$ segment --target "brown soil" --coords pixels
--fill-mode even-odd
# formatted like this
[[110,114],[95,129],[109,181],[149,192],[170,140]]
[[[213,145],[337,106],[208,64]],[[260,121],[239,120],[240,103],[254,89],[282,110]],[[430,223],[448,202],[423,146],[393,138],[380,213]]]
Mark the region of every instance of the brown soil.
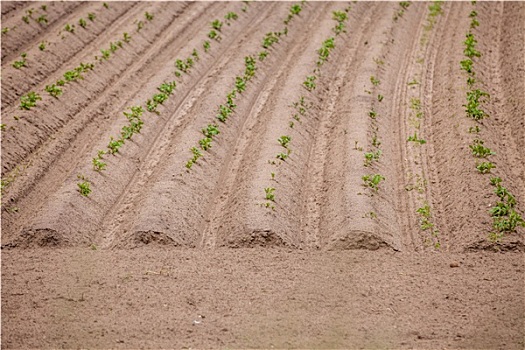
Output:
[[[251,2],[244,13],[240,2],[110,2],[108,10],[99,2],[47,2],[47,25],[36,23],[43,2],[2,2],[2,28],[13,28],[2,36],[2,177],[7,183],[2,194],[2,348],[37,348],[296,347],[309,348],[525,348],[524,228],[520,227],[496,243],[488,239],[493,223],[488,210],[498,202],[489,176],[478,173],[469,145],[476,136],[467,131],[475,123],[465,116],[466,77],[459,67],[473,8],[481,25],[474,30],[482,56],[475,60],[477,87],[491,94],[479,135],[494,152],[492,176],[499,176],[516,199],[522,216],[525,200],[525,40],[525,4],[516,2],[443,3],[441,14],[429,25],[429,3],[413,3],[401,14],[399,2],[352,2],[345,28],[317,77],[315,90],[308,91],[301,85],[316,67],[320,44],[334,34],[332,12],[350,4],[335,2],[306,3],[264,61],[257,60],[257,72],[236,100],[237,107],[202,158],[188,171],[185,166],[206,125],[212,121],[245,67],[244,56],[259,54],[264,33],[282,30],[291,2]],[[106,155],[107,171],[94,172],[91,160],[126,123],[123,113],[129,106],[144,105],[163,82],[177,80],[176,92],[155,113],[144,112],[144,127],[114,155]],[[67,84],[58,100],[43,90],[81,62],[91,62],[126,32],[133,38],[79,81]],[[232,11],[240,17],[222,28],[220,43],[212,40],[208,54],[201,48],[214,20]],[[175,78],[175,59],[189,57],[196,47],[200,57],[189,73]],[[38,91],[44,99],[28,112],[19,109],[20,97],[31,91]],[[423,230],[417,209],[428,203],[434,228]],[[85,198],[77,191],[77,173],[89,178],[93,192]],[[377,191],[362,186],[366,173],[385,176]],[[275,157],[285,149],[276,140],[288,134],[291,152],[284,163]],[[380,141],[381,159],[365,167],[363,153],[375,150]],[[28,67],[17,70],[11,64],[27,51]],[[77,23],[90,12],[97,16],[84,30]],[[306,99],[306,113],[298,113],[292,102]],[[38,9],[28,25],[21,20],[30,8]],[[275,188],[275,201],[266,201],[264,188]],[[406,142],[414,132],[427,143]],[[76,23],[74,34],[63,31],[65,23]],[[151,22],[144,18],[145,11],[155,15]],[[37,47],[43,41],[48,42],[45,52]],[[146,23],[138,33],[138,20]],[[381,83],[372,85],[371,75]]]

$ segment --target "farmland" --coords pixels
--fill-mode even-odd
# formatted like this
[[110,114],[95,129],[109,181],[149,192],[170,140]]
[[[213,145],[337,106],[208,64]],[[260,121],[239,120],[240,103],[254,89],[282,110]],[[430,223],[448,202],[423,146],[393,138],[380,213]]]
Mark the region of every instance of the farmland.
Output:
[[511,2],[246,2],[2,2],[2,131],[2,348],[78,347],[256,347],[523,348],[525,313],[523,290],[525,215],[525,5]]

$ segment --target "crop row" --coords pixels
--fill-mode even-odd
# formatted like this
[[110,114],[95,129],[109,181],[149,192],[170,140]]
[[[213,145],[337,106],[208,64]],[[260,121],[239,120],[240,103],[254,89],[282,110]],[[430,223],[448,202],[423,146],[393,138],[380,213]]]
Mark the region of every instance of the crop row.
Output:
[[[127,140],[131,140],[134,134],[139,134],[144,124],[143,115],[145,111],[159,115],[158,107],[166,102],[176,89],[176,81],[163,82],[157,89],[158,91],[144,103],[145,107],[141,106],[134,106],[127,108],[130,110],[122,112],[129,123],[123,126],[119,135],[115,137],[111,136],[106,149],[97,151],[97,156],[92,159],[92,163],[94,171],[101,172],[107,170],[107,163],[103,160],[107,154],[111,155],[115,155]],[[199,54],[196,48],[192,52],[190,57],[183,59],[176,59],[174,63],[176,69],[174,72],[175,77],[180,77],[182,73],[189,74],[195,63],[199,61]],[[77,183],[80,195],[87,196],[91,193],[91,183],[89,179],[82,175],[78,175],[78,178],[83,181]],[[208,38],[213,30],[216,34],[213,39],[220,42],[220,37],[215,31],[220,33],[223,22],[217,19],[210,23],[212,29],[208,34]],[[228,26],[233,21],[238,19],[238,15],[233,12],[229,12],[224,17]],[[211,47],[210,41],[206,40],[203,43],[204,52],[208,52]],[[244,13],[247,9],[247,4],[243,8]]]
[[[428,235],[423,241],[426,246],[432,246],[436,249],[441,248],[441,243],[439,237],[439,230],[435,227],[435,223],[432,208],[428,202],[422,198],[418,198],[419,203],[418,207],[415,211],[418,218],[419,229]],[[410,97],[409,103],[410,115],[408,123],[413,128],[406,141],[414,146],[413,151],[417,154],[421,155],[421,146],[426,144],[426,140],[421,137],[420,129],[425,117],[424,112],[424,102],[418,97]],[[428,38],[437,20],[437,17],[443,13],[442,4],[440,1],[435,1],[429,5],[426,20],[420,42],[420,51],[424,52],[428,42]],[[405,186],[406,191],[416,190],[421,196],[425,191],[427,180],[421,170],[415,174],[415,184]],[[420,84],[414,79],[406,84],[413,87]],[[416,63],[423,64],[423,59],[418,58]],[[420,67],[424,70],[424,65]]]
[[[317,88],[316,82],[321,73],[321,69],[324,64],[329,58],[332,51],[336,46],[336,37],[341,34],[346,32],[345,28],[348,17],[347,13],[350,11],[350,5],[342,11],[333,11],[332,16],[336,23],[332,29],[335,35],[322,42],[321,46],[317,51],[317,58],[312,75],[306,76],[301,86],[309,92],[311,92]],[[293,110],[291,119],[288,124],[291,129],[295,128],[296,123],[301,123],[301,118],[306,117],[310,108],[313,107],[313,103],[308,101],[306,97],[301,95],[297,101],[293,102],[290,106]],[[282,135],[277,140],[282,149],[273,160],[267,161],[272,165],[278,167],[285,163],[292,152],[291,144],[293,137],[288,135]],[[266,201],[260,205],[274,210],[275,194],[275,188],[270,186],[264,188],[264,197]],[[270,174],[272,181],[275,181],[276,174],[274,169]]]
[[[123,42],[128,44],[131,40],[131,36],[126,32],[122,34],[122,39],[114,42],[109,42],[109,49],[101,49],[101,56],[95,56],[95,62],[91,63],[81,63],[73,69],[65,72],[62,79],[57,80],[56,82],[45,87],[45,91],[50,95],[57,98],[61,95],[66,84],[79,80],[84,78],[83,74],[94,69],[96,64],[109,59],[117,50],[123,47]],[[36,106],[36,101],[41,99],[39,94],[32,91],[21,97],[20,109],[28,110]],[[146,11],[145,16],[149,22],[153,20],[154,16]],[[142,27],[143,25],[137,28],[137,33]],[[137,23],[145,23],[140,21]]]
[[[480,174],[489,174],[496,166],[488,158],[496,154],[487,146],[480,136],[482,121],[489,116],[483,108],[483,104],[489,103],[490,96],[488,93],[477,88],[476,73],[474,68],[475,60],[483,55],[476,49],[477,41],[475,38],[474,29],[480,25],[477,16],[477,12],[474,10],[468,15],[471,20],[469,29],[464,42],[464,49],[463,53],[466,58],[460,62],[461,69],[466,72],[468,90],[466,94],[466,103],[464,106],[467,117],[473,120],[476,125],[469,127],[468,133],[476,135],[469,146],[472,154],[478,161],[476,163],[476,168]],[[525,222],[516,209],[517,201],[507,188],[502,185],[502,179],[499,177],[490,177],[490,184],[495,187],[494,191],[500,200],[488,211],[493,219],[493,231],[489,233],[489,239],[495,242],[499,241],[505,233],[515,232],[517,227],[521,226],[525,227]]]
[[[244,57],[245,69],[242,75],[235,77],[234,86],[230,92],[226,95],[224,103],[217,106],[217,113],[214,121],[211,121],[205,126],[201,130],[203,138],[198,141],[198,145],[190,148],[191,156],[185,164],[188,172],[192,169],[193,165],[197,163],[200,158],[212,147],[212,143],[219,134],[221,125],[226,124],[229,117],[233,115],[237,106],[235,102],[246,89],[251,80],[255,77],[258,68],[257,60],[263,63],[270,53],[270,48],[279,42],[281,37],[288,34],[288,23],[301,12],[301,4],[291,5],[284,29],[278,32],[269,32],[263,38],[261,45],[263,50],[256,54],[249,55]],[[222,22],[215,20],[212,24],[213,28],[208,35],[209,39],[220,40],[220,30],[222,26]]]

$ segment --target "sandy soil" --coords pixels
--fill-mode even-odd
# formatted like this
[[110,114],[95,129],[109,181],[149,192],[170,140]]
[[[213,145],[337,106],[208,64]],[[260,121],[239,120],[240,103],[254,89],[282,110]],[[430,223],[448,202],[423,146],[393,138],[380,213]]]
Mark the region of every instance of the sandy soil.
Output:
[[[315,2],[303,4],[301,12],[285,26],[291,2],[114,2],[107,9],[98,2],[51,2],[44,11],[39,2],[2,2],[2,28],[12,28],[2,35],[2,164],[2,348],[307,347],[386,348],[525,348],[524,227],[519,227],[494,243],[488,237],[493,228],[489,211],[498,201],[489,176],[498,176],[516,199],[518,212],[524,215],[525,191],[525,40],[525,5],[518,2],[442,3],[442,12],[434,17],[428,3],[412,3],[405,9],[395,2]],[[465,115],[467,79],[460,67],[472,9],[481,25],[473,29],[481,56],[475,59],[476,87],[491,94],[484,107],[490,117],[481,121],[479,135],[467,132],[475,123]],[[91,161],[128,122],[123,113],[131,106],[145,105],[163,82],[177,81],[176,91],[155,112],[143,112],[144,127],[114,155],[105,155],[106,171],[96,172]],[[216,120],[217,111],[244,72],[246,55],[255,56],[257,71],[234,100],[237,106],[225,124]],[[468,145],[478,136],[494,151],[492,175],[479,173]],[[82,62],[96,62],[82,79],[66,84],[58,99],[43,90]],[[185,166],[209,122],[221,126],[210,148],[189,171]],[[222,19],[231,11],[239,17],[222,26],[220,42],[207,38],[213,19]],[[195,47],[199,56],[190,72],[175,76],[175,60],[190,57]],[[264,60],[258,60],[264,36],[270,32],[282,32]],[[132,38],[106,60],[94,58],[122,37],[125,32]],[[32,90],[43,97],[32,110],[20,110],[20,98]],[[319,47],[332,36],[336,42],[326,63],[317,65]],[[345,32],[335,36],[333,12],[348,10]],[[378,191],[363,186],[363,175],[384,175]],[[418,209],[429,204],[432,228],[424,230]],[[92,192],[87,198],[78,193],[79,173],[89,180]],[[381,150],[379,160],[366,165],[364,153]],[[26,51],[27,66],[17,70],[11,65]],[[317,76],[311,92],[304,87],[305,76]],[[89,13],[96,15],[83,29],[77,22]],[[276,140],[285,134],[292,139],[286,149]],[[275,200],[265,200],[265,188],[273,188]],[[427,143],[407,142],[414,133]],[[63,31],[67,23],[77,24],[73,33]],[[34,8],[28,25],[21,18]],[[285,161],[275,158],[280,152],[289,152]],[[203,41],[210,40],[211,48],[204,53]],[[47,24],[34,20],[46,13]],[[147,21],[145,11],[155,16]]]

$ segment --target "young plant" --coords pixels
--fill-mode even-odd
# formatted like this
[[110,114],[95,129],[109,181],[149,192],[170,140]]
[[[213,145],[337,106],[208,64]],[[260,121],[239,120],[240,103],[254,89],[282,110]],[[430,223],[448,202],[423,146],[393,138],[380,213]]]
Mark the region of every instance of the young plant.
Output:
[[373,161],[379,161],[379,159],[382,153],[382,151],[378,149],[376,152],[367,152],[363,155],[365,156],[364,166],[367,167],[371,165]]
[[418,143],[422,145],[426,143],[426,140],[422,139],[418,139],[417,133],[415,132],[413,136],[409,136],[407,140],[409,142],[414,142]]
[[285,135],[283,136],[282,136],[277,140],[282,147],[287,148],[288,148],[288,144],[291,140],[291,137]]
[[208,33],[208,37],[213,40],[215,40],[219,42],[220,42],[222,38],[220,36],[215,30],[212,30]]
[[66,24],[64,28],[65,31],[72,33],[74,33],[74,29],[75,27],[74,25]]
[[144,13],[146,20],[151,21],[152,21],[154,17],[155,16],[147,12],[145,12],[145,15]]
[[212,138],[220,133],[220,132],[217,125],[213,124],[208,124],[208,126],[204,129],[202,129],[202,133],[203,133],[205,137],[212,139]]
[[123,41],[127,43],[129,43],[131,39],[131,36],[126,32],[124,32],[123,35]]
[[246,82],[243,78],[237,77],[236,76],[235,85],[236,89],[238,93],[241,93],[245,91],[246,89]]
[[479,139],[474,139],[473,144],[469,145],[470,150],[471,148],[472,154],[476,157],[481,158],[485,158],[488,156],[496,154],[493,152],[488,148],[483,146],[484,142],[483,141]]
[[203,47],[205,52],[207,53],[209,51],[210,47],[210,42],[206,40],[205,42],[204,40]]
[[102,171],[106,169],[107,165],[107,164],[102,161],[99,157],[96,157],[92,159],[92,163],[95,171],[101,172]]
[[369,187],[373,189],[377,192],[379,187],[380,182],[385,180],[385,177],[379,174],[376,174],[372,175],[364,175],[362,178],[365,187]]
[[57,84],[50,84],[52,85],[48,85],[45,87],[45,91],[49,93],[52,96],[56,98],[62,94],[62,89],[57,86],[55,85]]
[[265,191],[265,198],[266,200],[275,201],[275,196],[274,194],[275,188],[269,187],[264,189]]
[[380,80],[376,78],[373,76],[371,76],[370,79],[371,82],[374,86],[378,86],[380,84]]
[[483,163],[479,163],[476,167],[479,172],[483,174],[490,173],[491,169],[496,168],[496,167],[493,163],[489,162],[481,162]]
[[142,21],[138,21],[137,24],[137,32],[141,32],[140,31],[144,26],[144,22]]
[[44,14],[40,16],[39,16],[36,21],[40,24],[47,24],[48,22],[47,17],[48,16]]
[[82,18],[80,18],[78,24],[79,22],[79,24],[82,28],[86,28],[87,24],[86,20],[85,20]]
[[303,86],[309,91],[311,91],[315,89],[316,88],[315,79],[316,81],[316,76],[307,76],[305,81],[303,82]]
[[122,139],[114,140],[113,137],[110,137],[110,141],[107,147],[108,147],[109,151],[109,152],[107,153],[112,154],[118,153],[119,148],[125,143],[124,139]]
[[200,140],[199,139],[199,144],[204,151],[206,151],[211,148],[211,146],[212,138],[206,137]]
[[260,61],[264,61],[264,59],[268,56],[269,52],[265,50],[263,52],[262,50],[259,54],[259,59]]
[[103,59],[108,60],[110,56],[110,50],[107,50],[101,49],[102,57]]
[[88,13],[88,18],[90,21],[94,21],[96,17],[97,16],[93,13]]
[[23,67],[27,67],[27,60],[26,62],[27,53],[22,53],[21,56],[22,59],[19,61],[15,61],[12,66],[17,69],[19,69]]
[[262,45],[264,49],[267,49],[273,45],[273,44],[278,42],[279,41],[279,37],[274,33],[272,32],[268,32],[265,36],[263,40],[263,44]]
[[88,197],[89,195],[92,191],[90,188],[90,184],[88,181],[85,181],[77,183],[79,193],[83,196]]
[[215,20],[211,23],[212,28],[218,31],[219,32],[221,32],[221,29],[223,25],[223,21],[222,23],[221,21],[217,19]]
[[42,100],[42,98],[36,93],[32,91],[33,92],[30,92],[26,95],[22,96],[21,99],[20,109],[30,110],[31,108],[36,106],[36,101],[38,100]]
[[42,41],[39,45],[38,47],[40,51],[44,51],[46,48],[46,42],[44,41]]
[[[228,12],[225,16],[224,18],[228,21],[232,20],[236,20],[238,19],[238,15],[234,12]],[[231,25],[229,24],[231,23],[227,22],[228,25]]]

